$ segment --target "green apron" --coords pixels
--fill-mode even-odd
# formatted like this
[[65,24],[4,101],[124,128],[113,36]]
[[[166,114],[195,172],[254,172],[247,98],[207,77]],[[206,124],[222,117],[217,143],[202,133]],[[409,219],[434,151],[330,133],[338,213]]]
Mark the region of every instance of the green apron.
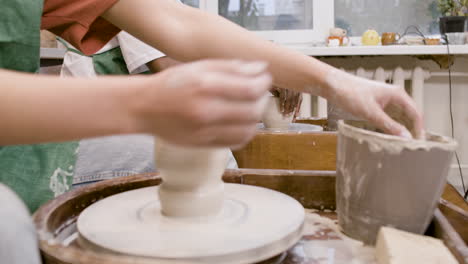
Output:
[[[120,47],[116,47],[106,51],[98,54],[90,55],[92,59],[94,70],[97,75],[128,75],[130,74],[128,70],[127,66],[122,53]],[[57,36],[57,40],[61,42],[65,46],[69,52],[73,52],[78,54],[82,56],[88,56],[72,47],[66,42]]]
[[[22,198],[33,213],[41,204],[69,190],[72,183],[73,168],[76,158],[77,142],[8,146],[0,146],[0,181],[10,187]],[[40,47],[40,25],[43,6],[43,0],[2,0],[0,11],[0,68],[33,73],[38,71],[40,59],[39,55]]]
[[95,72],[99,75],[128,75],[130,74],[120,48],[119,46],[108,51],[98,54],[92,55],[93,64]]

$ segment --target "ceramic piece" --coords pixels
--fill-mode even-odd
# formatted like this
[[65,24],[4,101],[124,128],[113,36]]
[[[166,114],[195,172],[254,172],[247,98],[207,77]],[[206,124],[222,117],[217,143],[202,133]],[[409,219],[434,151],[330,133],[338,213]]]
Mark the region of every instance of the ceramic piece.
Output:
[[332,36],[343,37],[347,36],[347,30],[340,28],[334,28],[330,29],[329,35]]
[[341,46],[342,41],[343,40],[339,38],[341,37],[328,37],[327,42],[327,46],[330,47],[337,47]]
[[402,38],[400,42],[402,42],[408,45],[424,45],[424,38],[420,36],[406,36]]
[[380,38],[378,32],[374,30],[368,30],[362,34],[362,45],[370,46],[374,46],[379,44],[380,42]]
[[332,28],[331,30],[330,28],[330,33],[328,38],[327,41],[327,46],[332,47],[344,46],[348,46],[350,44],[350,40],[347,36],[347,31],[343,29],[339,28]]
[[382,45],[392,45],[396,44],[399,40],[400,39],[400,35],[398,33],[392,32],[385,32],[384,34],[383,32],[381,39]]
[[287,130],[295,115],[292,113],[286,116],[283,115],[280,110],[280,102],[278,97],[269,96],[265,111],[263,115],[262,120],[264,124],[266,129],[272,129]]
[[350,37],[350,45],[353,46],[362,46],[362,37]]
[[442,44],[440,42],[440,38],[427,38],[424,40],[426,45],[438,45]]
[[465,44],[466,38],[466,34],[463,32],[458,32],[454,33],[446,33],[447,39],[449,44],[452,45],[461,45]]

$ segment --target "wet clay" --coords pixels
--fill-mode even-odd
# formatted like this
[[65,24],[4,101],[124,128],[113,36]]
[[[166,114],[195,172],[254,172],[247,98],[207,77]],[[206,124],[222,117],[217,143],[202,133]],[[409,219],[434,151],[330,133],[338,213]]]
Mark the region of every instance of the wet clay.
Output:
[[155,145],[155,164],[161,174],[163,181],[159,190],[159,199],[161,200],[162,212],[164,215],[172,217],[191,217],[215,215],[219,213],[223,204],[224,194],[224,184],[221,178],[226,166],[228,159],[229,149],[225,148],[186,148],[171,144],[157,138]]

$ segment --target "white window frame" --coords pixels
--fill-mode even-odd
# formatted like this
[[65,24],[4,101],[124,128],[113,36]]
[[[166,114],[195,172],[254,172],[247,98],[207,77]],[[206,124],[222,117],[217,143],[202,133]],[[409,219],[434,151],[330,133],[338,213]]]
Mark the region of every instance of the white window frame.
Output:
[[[283,44],[293,44],[317,42],[324,42],[329,34],[329,30],[334,27],[334,0],[313,0],[313,29],[309,30],[282,30],[260,31],[254,31],[260,36],[268,40]],[[199,0],[200,8],[201,9],[211,13],[218,14],[218,0]]]

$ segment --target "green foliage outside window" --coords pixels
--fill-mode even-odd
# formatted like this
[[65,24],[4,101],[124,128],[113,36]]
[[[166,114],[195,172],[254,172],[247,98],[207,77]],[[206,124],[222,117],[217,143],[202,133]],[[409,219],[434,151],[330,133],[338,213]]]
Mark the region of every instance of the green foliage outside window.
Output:
[[468,16],[468,0],[438,0],[438,7],[441,13],[445,16]]

